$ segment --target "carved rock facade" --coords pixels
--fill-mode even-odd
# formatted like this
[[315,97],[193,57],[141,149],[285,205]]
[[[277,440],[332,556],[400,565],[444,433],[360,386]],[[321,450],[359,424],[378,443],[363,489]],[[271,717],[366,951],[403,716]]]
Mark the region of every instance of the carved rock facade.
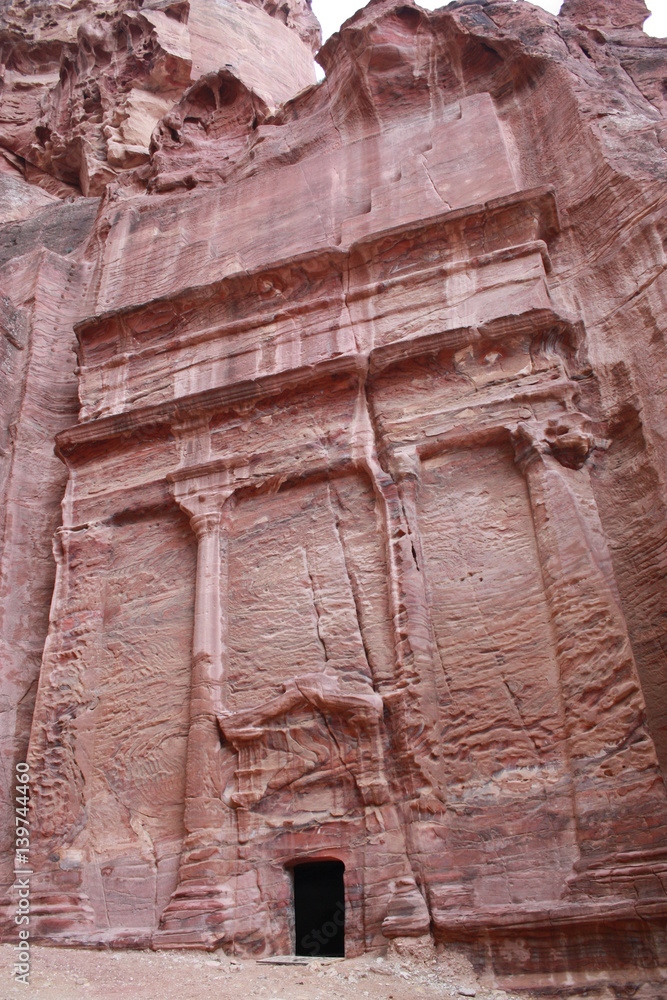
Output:
[[[61,420],[56,447],[69,473],[54,548],[57,570],[30,738],[39,874],[34,883],[36,925],[44,939],[65,943],[224,947],[239,953],[289,952],[293,948],[292,866],[332,857],[345,863],[345,950],[352,955],[406,935],[462,942],[500,978],[610,970],[615,977],[657,977],[667,912],[667,703],[659,612],[665,560],[664,421],[665,178],[663,101],[659,81],[665,45],[642,34],[643,5],[566,1],[560,21],[523,2],[458,3],[429,15],[412,4],[380,0],[353,17],[320,53],[327,79],[272,110],[272,95],[233,68],[207,65],[194,85],[169,77],[170,106],[135,162],[131,151],[103,169],[117,174],[77,248],[41,250],[40,292],[68,278],[59,300],[60,330],[77,326],[79,422]],[[13,293],[1,312],[12,351],[44,351],[48,336]],[[117,5],[105,12],[106,26],[160,16],[181,32],[187,11]],[[35,167],[90,194],[88,166],[64,176],[53,148]],[[13,378],[34,402],[35,357]],[[294,4],[294,26],[312,40],[305,4]],[[32,564],[15,543],[11,565],[27,578]],[[18,289],[26,255],[5,265]],[[56,240],[43,220],[34,241]],[[29,720],[16,715],[16,748]]]

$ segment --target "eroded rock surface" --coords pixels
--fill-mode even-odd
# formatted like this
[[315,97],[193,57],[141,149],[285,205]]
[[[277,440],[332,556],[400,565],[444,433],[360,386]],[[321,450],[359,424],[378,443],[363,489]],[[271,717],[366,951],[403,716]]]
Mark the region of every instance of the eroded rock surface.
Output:
[[[7,348],[3,593],[11,669],[6,690],[19,754],[32,717],[29,756],[34,777],[34,927],[45,940],[66,943],[222,948],[242,955],[294,949],[293,865],[334,858],[345,863],[345,950],[351,956],[409,935],[459,943],[492,980],[523,986],[603,970],[623,985],[660,967],[667,910],[667,684],[665,660],[665,250],[664,43],[643,35],[644,4],[567,0],[559,20],[525,2],[462,2],[429,14],[410,3],[377,0],[347,22],[318,54],[327,78],[278,104],[286,60],[257,70],[257,48],[241,49],[235,65],[215,64],[205,39],[219,3],[190,0],[190,5],[107,6],[94,23],[108,33],[95,42],[85,19],[59,54],[60,75],[40,113],[52,132],[21,129],[17,86],[7,86],[7,171],[22,166],[21,195],[10,172],[12,200],[0,236],[10,282],[1,310]],[[307,5],[229,4],[240,24],[272,26],[303,53],[315,37]],[[63,402],[33,418],[50,349]],[[45,457],[55,435],[62,464],[28,466],[34,426]],[[66,480],[48,636],[44,642],[54,568],[47,552]],[[33,489],[32,549],[11,518]],[[101,113],[82,115],[83,79],[98,80]],[[36,707],[21,694],[44,646]],[[78,357],[78,424],[69,338],[75,326]],[[42,13],[39,32],[65,32]],[[51,522],[36,524],[47,497]],[[106,51],[114,73],[98,75]]]
[[[312,51],[319,43],[319,27],[306,0],[293,0],[279,4],[245,2],[238,0],[89,0],[75,4],[30,3],[7,5],[0,30],[0,48],[3,73],[3,114],[0,123],[0,142],[12,161],[30,179],[40,178],[46,189],[62,191],[64,184],[87,195],[99,195],[117,174],[146,161],[154,125],[178,102],[185,89],[203,75],[227,67],[245,85],[254,89],[263,100],[274,106],[315,81]],[[62,183],[57,189],[53,177]]]

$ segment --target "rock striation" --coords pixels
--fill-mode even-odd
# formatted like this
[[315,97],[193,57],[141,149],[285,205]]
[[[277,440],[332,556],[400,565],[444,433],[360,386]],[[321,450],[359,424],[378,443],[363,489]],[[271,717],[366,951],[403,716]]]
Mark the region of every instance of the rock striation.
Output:
[[148,160],[151,135],[158,121],[166,115],[188,87],[205,74],[226,68],[267,103],[277,104],[315,81],[312,54],[320,39],[319,27],[306,0],[282,3],[245,3],[241,0],[92,0],[81,3],[62,3],[59,7],[30,1],[9,5],[0,32],[3,71],[3,117],[0,123],[0,141],[9,160],[48,190],[63,192],[63,185],[78,188],[86,195],[99,196],[117,175]]
[[[578,975],[623,989],[660,980],[667,918],[667,677],[664,653],[666,282],[665,42],[644,36],[642,1],[567,0],[558,19],[523,1],[456,2],[429,14],[410,1],[373,0],[319,50],[326,80],[313,86],[310,54],[319,38],[307,3],[149,2],[74,8],[14,5],[3,12],[4,222],[0,225],[3,295],[2,587],[5,747],[14,760],[27,753],[33,777],[33,926],[43,940],[65,944],[222,948],[238,954],[290,953],[295,948],[294,866],[335,860],[345,865],[345,950],[351,956],[406,936],[459,944],[497,982],[559,989]],[[4,844],[8,892],[12,857]]]

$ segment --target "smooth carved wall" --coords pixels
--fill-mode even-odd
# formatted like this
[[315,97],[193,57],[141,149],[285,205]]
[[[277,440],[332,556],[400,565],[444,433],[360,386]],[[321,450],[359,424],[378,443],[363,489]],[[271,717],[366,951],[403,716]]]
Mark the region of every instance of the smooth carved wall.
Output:
[[[450,696],[443,761],[449,806],[453,813],[449,860],[455,877],[474,875],[474,901],[481,906],[518,903],[559,896],[576,857],[568,761],[562,738],[563,711],[549,610],[544,592],[526,484],[510,448],[484,447],[445,453],[424,462],[419,502],[419,518],[438,654]],[[526,851],[536,854],[536,863],[526,869]]]
[[375,618],[386,604],[386,580],[381,537],[377,534],[374,498],[370,484],[354,476],[282,488],[279,495],[268,494],[241,502],[235,514],[230,552],[229,608],[230,635],[229,692],[233,710],[251,709],[257,698],[271,698],[297,673],[333,671],[342,682],[373,684],[375,677],[366,649],[371,648],[383,676],[390,672],[391,654],[387,636],[376,634],[362,639],[363,609],[373,607]]
[[[190,664],[194,589],[194,542],[187,521],[176,511],[172,514],[119,525],[113,529],[110,559],[105,579],[99,583],[105,588],[103,649],[96,665],[95,689],[99,700],[90,723],[94,730],[94,771],[88,801],[91,838],[100,857],[104,901],[110,926],[151,927],[175,886],[177,860],[181,851],[185,753],[189,715]],[[117,712],[119,700],[125,710]]]
[[[87,531],[65,542],[68,593],[58,595],[63,612],[52,619],[52,636],[45,657],[52,666],[40,691],[41,712],[55,721],[34,748],[36,761],[47,771],[53,770],[53,754],[65,785],[50,789],[43,784],[39,804],[53,837],[70,842],[59,859],[64,867],[83,868],[85,893],[93,903],[97,925],[107,930],[151,929],[174,889],[182,843],[185,751],[188,728],[194,585],[194,540],[186,519],[176,510]],[[58,719],[62,700],[70,703],[70,725]]]

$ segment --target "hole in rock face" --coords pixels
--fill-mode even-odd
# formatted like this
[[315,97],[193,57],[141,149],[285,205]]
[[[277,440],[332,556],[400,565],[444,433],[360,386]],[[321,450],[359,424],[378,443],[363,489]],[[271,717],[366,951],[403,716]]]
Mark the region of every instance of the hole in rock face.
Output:
[[396,15],[409,29],[414,31],[418,28],[421,21],[421,16],[419,12],[413,8],[405,6],[397,9]]
[[295,865],[293,870],[294,888],[294,908],[296,945],[295,952],[297,956],[324,957],[345,957],[345,920],[344,865],[341,861],[319,861]]

